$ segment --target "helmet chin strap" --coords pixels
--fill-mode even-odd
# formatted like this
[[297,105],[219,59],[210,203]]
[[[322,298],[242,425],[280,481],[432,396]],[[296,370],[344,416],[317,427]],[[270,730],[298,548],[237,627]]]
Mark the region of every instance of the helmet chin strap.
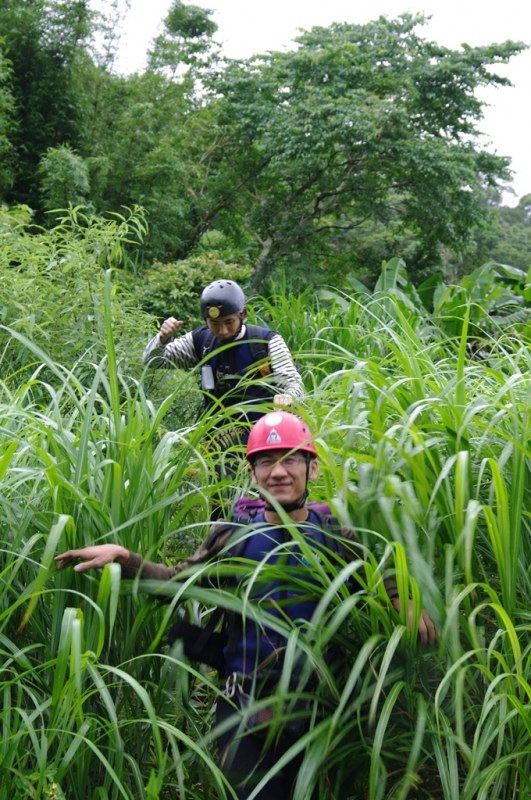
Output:
[[[226,343],[231,343],[235,341],[240,334],[242,330],[242,328],[244,324],[245,314],[242,314],[244,315],[240,317],[240,325],[236,333],[230,339],[226,340]],[[240,315],[243,313],[241,312],[240,311]]]
[[[288,513],[303,508],[306,502],[308,495],[308,489],[305,489],[304,493],[299,500],[287,504],[279,503],[280,507]],[[266,499],[265,503],[265,507],[266,511],[275,511],[275,509]]]

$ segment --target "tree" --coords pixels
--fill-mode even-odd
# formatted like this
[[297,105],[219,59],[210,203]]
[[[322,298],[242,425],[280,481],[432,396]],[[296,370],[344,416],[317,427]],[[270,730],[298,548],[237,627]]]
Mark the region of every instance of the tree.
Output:
[[195,5],[186,5],[179,0],[174,1],[164,21],[165,32],[155,39],[154,46],[149,55],[149,69],[168,69],[173,76],[182,65],[197,66],[207,63],[213,56],[213,44],[212,37],[217,29],[217,24],[209,18],[213,12]]
[[86,108],[84,93],[80,90],[79,75],[84,61],[89,58],[87,48],[93,32],[93,19],[87,0],[64,0],[58,3],[51,0],[0,0],[0,27],[5,39],[5,52],[12,65],[11,87],[15,104],[17,125],[12,129],[10,139],[16,155],[16,170],[14,182],[4,198],[10,203],[27,203],[37,210],[41,207],[38,164],[48,148],[68,144],[75,148],[79,143]]
[[145,261],[182,259],[190,255],[201,235],[193,230],[200,212],[209,201],[205,157],[215,137],[211,124],[212,114],[202,101],[195,98],[188,78],[174,81],[162,72],[149,70],[143,74],[125,78],[104,73],[90,87],[96,112],[92,113],[79,152],[84,157],[90,173],[91,192],[89,198],[97,213],[105,214],[123,206],[130,207],[139,203],[146,209],[150,232],[141,250]]
[[217,136],[209,100],[199,88],[202,76],[214,55],[211,37],[216,27],[205,10],[175,2],[164,23],[164,33],[156,39],[149,55],[148,70],[123,78],[98,65],[84,71],[85,83],[83,89],[87,105],[86,123],[78,150],[90,172],[90,201],[97,213],[106,214],[122,206],[131,207],[140,202],[146,209],[150,231],[140,251],[145,261],[182,259],[190,254],[203,232],[193,231],[198,218],[210,199],[208,188],[208,154]]
[[255,284],[260,282],[279,265],[286,267],[298,258],[306,273],[308,265],[340,252],[342,240],[368,219],[384,221],[392,211],[418,238],[424,253],[436,254],[440,242],[453,249],[463,245],[471,229],[485,213],[478,201],[484,184],[490,185],[507,176],[508,159],[479,150],[473,144],[483,106],[473,93],[479,85],[506,85],[509,81],[489,71],[492,64],[505,63],[525,46],[514,42],[452,51],[420,38],[414,31],[424,18],[405,15],[393,21],[383,18],[365,25],[336,24],[304,33],[297,39],[299,49],[286,53],[275,52],[243,62],[234,62],[217,75],[210,88],[223,98],[218,107],[217,123],[224,136],[217,173],[211,177],[210,192],[215,201],[195,225],[206,231],[215,217],[216,227],[234,228],[236,218],[253,256]]
[[14,115],[15,105],[10,86],[12,72],[10,62],[4,57],[0,39],[0,198],[1,200],[13,181],[13,147],[10,139],[14,132]]
[[465,250],[456,257],[447,256],[445,268],[448,275],[453,281],[471,272],[487,262],[493,262],[510,266],[526,272],[531,269],[531,194],[523,196],[516,207],[503,206],[501,202],[501,193],[488,193],[483,202],[488,215],[483,226],[474,228],[471,232],[470,241]]
[[12,65],[12,91],[17,115],[7,137],[16,155],[16,178],[5,200],[26,203],[38,211],[50,205],[51,177],[38,168],[52,154],[62,153],[62,167],[69,165],[69,193],[84,169],[82,190],[73,193],[101,215],[140,203],[146,210],[150,230],[140,254],[147,261],[181,261],[208,249],[208,236],[223,236],[224,261],[252,263],[254,288],[284,272],[293,284],[327,280],[340,284],[345,273],[370,274],[394,254],[404,256],[420,277],[440,267],[442,244],[449,252],[464,252],[472,233],[490,213],[481,197],[507,175],[508,160],[481,150],[474,144],[483,105],[473,95],[478,86],[509,83],[489,69],[524,49],[519,42],[450,51],[420,37],[415,31],[424,18],[406,15],[396,20],[380,19],[363,26],[339,24],[302,33],[291,53],[271,53],[244,61],[220,63],[213,37],[216,27],[210,11],[175,0],[165,20],[164,33],[154,41],[146,73],[122,78],[111,71],[109,61],[95,56],[92,34],[113,35],[108,25],[88,12],[88,0],[0,0],[0,16]]
[[46,154],[42,159],[39,167],[39,171],[42,177],[42,189],[44,196],[44,207],[48,210],[66,209],[70,205],[85,205],[90,188],[88,170],[87,166],[83,159],[66,145],[56,148],[49,148]]

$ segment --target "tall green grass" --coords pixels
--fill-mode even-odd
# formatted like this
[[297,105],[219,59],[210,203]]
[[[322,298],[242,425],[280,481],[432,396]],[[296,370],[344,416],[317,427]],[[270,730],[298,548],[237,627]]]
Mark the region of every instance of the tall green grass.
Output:
[[[319,782],[321,797],[402,800],[406,798],[515,798],[529,795],[531,714],[530,709],[529,365],[528,350],[513,337],[495,340],[485,360],[468,358],[465,327],[461,340],[447,338],[428,317],[394,294],[363,300],[347,299],[310,309],[309,302],[272,305],[286,339],[297,336],[297,357],[307,381],[308,398],[296,407],[315,430],[321,469],[312,497],[329,501],[343,524],[355,526],[370,555],[366,566],[318,562],[302,542],[320,603],[306,631],[279,619],[273,624],[288,637],[283,677],[275,700],[279,715],[294,713],[290,701],[302,697],[310,702],[311,724],[286,757],[306,751],[294,798],[303,800]],[[104,292],[106,357],[94,365],[60,366],[26,332],[9,331],[36,368],[19,386],[11,374],[0,383],[0,687],[1,693],[0,798],[208,798],[232,796],[217,767],[212,708],[220,688],[214,674],[185,661],[178,648],[166,646],[166,632],[179,607],[198,619],[220,604],[262,624],[266,612],[250,601],[257,582],[305,583],[282,564],[251,569],[245,560],[200,567],[164,589],[139,582],[122,582],[117,564],[97,573],[56,572],[52,557],[64,549],[113,540],[154,560],[177,559],[206,535],[209,510],[220,489],[213,481],[212,431],[232,422],[220,410],[176,431],[165,430],[166,416],[185,385],[155,404],[142,383],[123,375],[114,347],[110,274]],[[412,597],[415,617],[426,606],[442,633],[440,644],[421,651],[406,624],[406,597]],[[403,602],[400,616],[388,605],[382,575],[394,573]],[[242,577],[238,593],[200,579],[235,573]],[[228,496],[249,479],[243,464],[234,480],[225,481]],[[318,671],[319,687],[310,689],[303,678]],[[361,577],[353,593],[345,582],[351,572]],[[338,645],[342,657],[328,661],[326,651]],[[288,678],[302,667],[302,678],[295,688]]]

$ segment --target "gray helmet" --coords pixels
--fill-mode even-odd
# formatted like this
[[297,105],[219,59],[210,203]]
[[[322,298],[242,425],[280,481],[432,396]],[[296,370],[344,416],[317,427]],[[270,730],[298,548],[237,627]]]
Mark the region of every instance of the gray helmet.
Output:
[[243,292],[239,285],[230,280],[216,280],[207,286],[203,291],[200,298],[201,317],[215,319],[244,311],[245,306],[245,297]]

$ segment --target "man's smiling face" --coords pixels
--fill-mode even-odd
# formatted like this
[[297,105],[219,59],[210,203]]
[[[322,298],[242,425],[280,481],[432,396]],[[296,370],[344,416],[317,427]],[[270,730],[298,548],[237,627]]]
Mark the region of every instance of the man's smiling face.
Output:
[[305,452],[282,449],[276,449],[257,454],[252,467],[253,482],[268,493],[283,506],[297,502],[303,495],[306,489],[307,479],[312,480],[317,476],[318,466],[315,458],[311,458],[308,466]]

